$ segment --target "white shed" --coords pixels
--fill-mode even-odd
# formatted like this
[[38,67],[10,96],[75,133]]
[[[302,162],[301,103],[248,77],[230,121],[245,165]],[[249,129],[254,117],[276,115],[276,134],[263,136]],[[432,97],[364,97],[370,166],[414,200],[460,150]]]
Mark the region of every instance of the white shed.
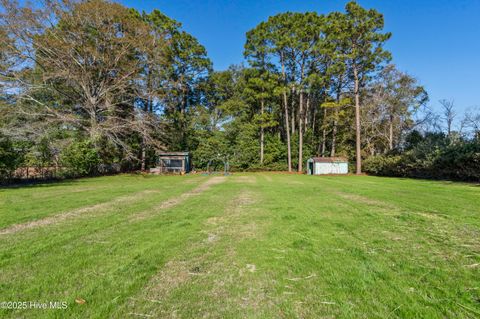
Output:
[[348,174],[348,161],[346,158],[338,157],[314,157],[307,160],[307,173],[310,175],[315,175],[336,174]]

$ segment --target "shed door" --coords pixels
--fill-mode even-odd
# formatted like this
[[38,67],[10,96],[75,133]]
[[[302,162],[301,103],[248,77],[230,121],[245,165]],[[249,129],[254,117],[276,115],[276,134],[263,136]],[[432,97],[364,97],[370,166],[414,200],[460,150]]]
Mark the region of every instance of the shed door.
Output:
[[311,162],[309,162],[308,165],[308,174],[313,175],[314,173],[314,165],[313,161]]

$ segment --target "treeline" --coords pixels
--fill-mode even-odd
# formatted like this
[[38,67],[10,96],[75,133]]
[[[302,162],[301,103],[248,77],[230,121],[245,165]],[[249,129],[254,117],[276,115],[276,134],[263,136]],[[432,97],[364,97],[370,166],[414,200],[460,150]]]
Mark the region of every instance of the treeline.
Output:
[[149,13],[141,13],[118,4],[105,1],[39,1],[35,7],[23,6],[15,1],[2,0],[0,32],[5,36],[1,37],[2,140],[5,146],[3,153],[17,152],[15,156],[5,155],[1,170],[4,175],[11,175],[15,168],[20,166],[37,167],[39,172],[53,166],[65,176],[77,176],[142,169],[154,164],[155,151],[168,148],[191,149],[189,142],[192,131],[191,121],[196,110],[205,100],[204,87],[212,68],[204,47],[192,36],[181,29],[181,24],[156,10]]
[[369,157],[365,162],[365,170],[374,175],[405,177],[442,179],[472,181],[480,181],[480,139],[477,138],[473,139],[453,138],[448,136],[443,133],[428,133],[422,136],[418,131],[413,131],[407,138],[405,148],[401,151],[395,151],[388,154]]
[[[367,159],[366,169],[369,173],[403,176],[432,176],[433,165],[428,174],[399,173],[393,169],[406,162],[407,154],[416,154],[438,129],[439,118],[425,107],[429,97],[416,79],[390,64],[391,54],[382,48],[391,35],[383,32],[384,20],[379,11],[364,9],[353,1],[347,4],[344,12],[335,12],[325,15],[314,13],[283,13],[269,18],[247,33],[244,52],[245,64],[234,66],[224,71],[214,71],[205,49],[195,38],[183,30],[180,23],[155,10],[150,13],[140,12],[115,3],[100,0],[82,1],[48,1],[33,7],[26,7],[14,1],[0,0],[2,7],[0,18],[0,88],[2,92],[0,103],[0,176],[11,178],[19,167],[37,167],[39,171],[54,171],[63,176],[78,176],[147,169],[155,165],[155,153],[162,150],[192,152],[195,169],[228,164],[234,170],[304,170],[303,164],[309,156],[345,156],[355,164],[357,173],[362,173],[362,159]],[[453,142],[450,122],[446,139],[435,147],[475,144],[474,133],[465,134]],[[422,142],[414,145],[407,142],[415,130],[422,138]],[[469,128],[475,133],[475,113],[471,113]],[[458,178],[461,174],[444,176]]]

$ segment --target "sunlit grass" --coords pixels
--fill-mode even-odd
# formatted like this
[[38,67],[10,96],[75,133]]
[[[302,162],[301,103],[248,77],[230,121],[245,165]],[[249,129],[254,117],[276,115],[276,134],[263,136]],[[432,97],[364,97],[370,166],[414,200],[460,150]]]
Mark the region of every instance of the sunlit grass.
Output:
[[[0,230],[48,218],[102,203],[97,210],[0,236],[0,301],[66,301],[69,308],[62,310],[42,309],[0,310],[1,317],[97,318],[156,317],[271,318],[476,318],[480,312],[480,187],[466,184],[374,177],[320,177],[266,174],[236,174],[208,187],[197,187],[213,177],[200,176],[118,176],[87,179],[43,186],[0,190]],[[168,206],[163,203],[180,198]]]

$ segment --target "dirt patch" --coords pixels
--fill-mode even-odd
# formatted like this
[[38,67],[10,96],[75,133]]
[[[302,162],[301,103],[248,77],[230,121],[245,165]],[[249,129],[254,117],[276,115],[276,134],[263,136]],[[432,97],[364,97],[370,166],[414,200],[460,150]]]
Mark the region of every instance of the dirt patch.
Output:
[[162,202],[156,207],[151,210],[144,212],[136,214],[132,217],[131,221],[137,221],[142,220],[150,216],[156,212],[163,210],[169,209],[180,204],[192,196],[196,196],[202,193],[207,190],[214,185],[222,183],[227,179],[223,176],[221,176],[211,178],[194,189],[190,191],[184,193],[179,196],[172,198]]
[[7,235],[16,233],[20,231],[56,224],[62,221],[75,218],[84,215],[92,213],[97,213],[100,211],[104,211],[115,205],[125,205],[136,202],[139,200],[144,198],[149,195],[160,192],[157,190],[147,190],[126,196],[122,196],[106,202],[86,207],[84,207],[67,212],[62,213],[37,220],[20,224],[16,224],[0,230],[0,235]]
[[236,211],[241,211],[242,207],[247,205],[251,205],[255,203],[256,201],[254,198],[253,194],[250,192],[242,191],[231,203],[230,208],[232,208]]
[[255,211],[246,209],[256,203],[256,199],[253,193],[249,191],[242,191],[230,204],[226,209],[225,213],[222,220],[220,220],[220,227],[224,230],[219,234],[238,241],[247,238],[254,238],[258,233],[258,228],[256,223],[250,218],[248,218],[248,215]]
[[435,220],[440,219],[444,219],[448,218],[447,216],[443,214],[439,214],[431,212],[413,212],[416,214],[427,219],[431,219]]

